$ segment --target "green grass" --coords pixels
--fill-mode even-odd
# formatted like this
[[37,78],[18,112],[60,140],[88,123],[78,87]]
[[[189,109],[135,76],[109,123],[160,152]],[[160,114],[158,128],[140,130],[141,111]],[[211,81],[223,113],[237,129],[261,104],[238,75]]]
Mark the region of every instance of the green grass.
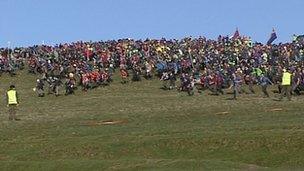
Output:
[[[0,170],[175,170],[285,170],[304,169],[304,97],[294,97],[292,101],[277,102],[272,99],[263,99],[260,91],[254,95],[241,95],[238,101],[226,100],[233,95],[215,96],[205,95],[209,92],[188,97],[186,93],[180,93],[176,91],[164,91],[160,89],[162,82],[154,80],[122,85],[118,82],[119,78],[115,78],[115,82],[108,87],[99,88],[86,92],[77,91],[76,95],[55,97],[51,95],[44,98],[38,98],[32,90],[35,83],[36,76],[22,73],[13,78],[6,75],[1,76],[0,93],[4,94],[10,83],[15,83],[21,99],[18,114],[21,121],[9,122],[4,97],[0,107]],[[87,124],[91,122],[99,122],[105,120],[123,120],[123,123],[111,125],[101,125]],[[283,109],[276,111],[271,109]],[[271,94],[272,98],[277,95]]]

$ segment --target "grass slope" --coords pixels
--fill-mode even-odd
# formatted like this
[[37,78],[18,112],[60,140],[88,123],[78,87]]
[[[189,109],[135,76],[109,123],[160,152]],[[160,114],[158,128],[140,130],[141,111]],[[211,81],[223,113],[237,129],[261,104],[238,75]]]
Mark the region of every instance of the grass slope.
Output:
[[[295,97],[292,102],[285,101],[279,102],[269,99],[263,99],[260,91],[255,95],[243,95],[236,101],[227,100],[231,95],[217,96],[206,96],[207,91],[202,94],[189,97],[184,93],[160,90],[161,82],[157,81],[147,81],[122,85],[117,81],[108,87],[100,88],[85,92],[77,91],[76,95],[68,96],[38,98],[32,90],[36,76],[22,73],[13,78],[6,75],[1,76],[0,92],[3,96],[10,83],[15,83],[21,99],[18,114],[22,121],[14,122],[9,122],[4,99],[1,104],[0,127],[0,170],[251,170],[304,169],[304,109],[304,97]],[[123,122],[111,125],[102,124],[106,120],[121,121]]]

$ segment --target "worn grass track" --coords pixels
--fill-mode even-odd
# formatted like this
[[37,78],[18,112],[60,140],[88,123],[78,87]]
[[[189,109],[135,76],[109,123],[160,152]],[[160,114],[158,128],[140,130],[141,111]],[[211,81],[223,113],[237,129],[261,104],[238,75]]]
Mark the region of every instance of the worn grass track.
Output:
[[[269,99],[263,99],[260,91],[255,95],[242,95],[238,101],[226,100],[232,95],[216,96],[206,96],[207,92],[190,97],[183,93],[172,91],[164,91],[160,89],[161,83],[155,80],[122,85],[116,80],[111,86],[92,90],[85,93],[78,90],[74,96],[67,96],[38,98],[32,90],[36,76],[21,73],[16,77],[12,78],[6,75],[1,76],[0,93],[4,95],[6,89],[11,82],[15,83],[21,98],[18,114],[21,121],[9,123],[4,99],[1,104],[0,127],[0,170],[277,170],[304,169],[304,97],[295,97],[292,102],[285,101],[279,102]],[[99,124],[106,121],[118,121],[118,124]],[[272,98],[277,95],[271,93]]]

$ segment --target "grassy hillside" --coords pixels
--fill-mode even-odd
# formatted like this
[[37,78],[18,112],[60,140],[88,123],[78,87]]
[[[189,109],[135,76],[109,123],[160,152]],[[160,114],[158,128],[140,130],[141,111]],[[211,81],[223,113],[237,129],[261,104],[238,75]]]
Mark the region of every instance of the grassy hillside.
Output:
[[[0,170],[175,170],[249,170],[304,169],[304,113],[303,96],[293,98],[291,102],[286,100],[281,102],[263,98],[260,91],[255,95],[243,95],[236,101],[226,99],[233,95],[211,96],[206,92],[189,97],[186,93],[180,93],[176,91],[164,91],[160,89],[162,83],[154,80],[122,85],[116,80],[110,87],[99,88],[86,92],[77,91],[76,95],[55,97],[51,95],[44,98],[38,98],[32,89],[35,83],[35,76],[22,73],[13,78],[6,75],[1,75],[0,92],[3,96],[10,83],[15,83],[21,99],[18,114],[21,121],[9,122],[4,99],[1,104],[0,127]],[[104,121],[115,121],[115,125]],[[271,93],[272,98],[277,95]]]

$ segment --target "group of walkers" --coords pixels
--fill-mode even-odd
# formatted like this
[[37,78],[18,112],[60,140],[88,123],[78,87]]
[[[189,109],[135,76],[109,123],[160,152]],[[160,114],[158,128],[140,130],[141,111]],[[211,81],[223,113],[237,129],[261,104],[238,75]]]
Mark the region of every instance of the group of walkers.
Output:
[[[61,44],[54,46],[43,45],[24,48],[16,48],[12,49],[4,48],[0,49],[0,72],[8,72],[11,76],[15,75],[17,70],[27,68],[29,73],[36,74],[38,78],[34,89],[40,97],[50,94],[60,95],[60,87],[65,87],[65,95],[74,94],[75,89],[79,88],[84,91],[98,87],[110,85],[113,80],[113,74],[119,71],[121,78],[121,83],[125,84],[131,81],[139,81],[143,79],[158,79],[163,81],[163,89],[184,91],[191,95],[195,92],[201,93],[202,91],[209,90],[215,95],[225,94],[224,89],[233,89],[233,99],[236,99],[239,93],[255,93],[253,86],[259,84],[265,97],[270,97],[267,88],[270,84],[278,85],[278,92],[284,92],[290,100],[289,93],[299,96],[304,88],[304,47],[303,36],[294,36],[293,41],[289,43],[271,44],[253,43],[250,37],[240,36],[237,32],[233,37],[219,36],[217,40],[208,39],[204,37],[194,38],[189,37],[179,40],[155,39],[139,40],[127,39],[93,42],[84,42],[80,41],[68,44]],[[285,87],[284,79],[290,81],[289,85]],[[246,92],[243,87],[249,87]]]

